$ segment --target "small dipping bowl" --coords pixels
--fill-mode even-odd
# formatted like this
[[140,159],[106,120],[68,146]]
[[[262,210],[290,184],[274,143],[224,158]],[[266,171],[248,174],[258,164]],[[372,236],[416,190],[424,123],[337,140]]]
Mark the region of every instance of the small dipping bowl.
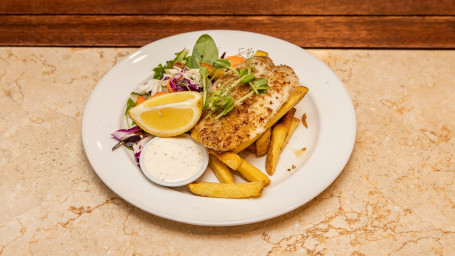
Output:
[[209,159],[207,151],[201,144],[196,141],[188,134],[184,134],[176,137],[166,138],[156,137],[147,142],[142,150],[139,161],[143,174],[152,181],[157,184],[168,187],[179,187],[191,183],[200,177],[205,171],[207,167]]

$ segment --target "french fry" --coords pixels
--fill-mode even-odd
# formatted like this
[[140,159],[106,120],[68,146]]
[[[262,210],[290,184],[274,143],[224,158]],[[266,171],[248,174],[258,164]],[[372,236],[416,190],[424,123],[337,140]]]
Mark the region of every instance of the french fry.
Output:
[[255,148],[256,154],[258,157],[263,156],[266,154],[269,148],[270,142],[271,132],[271,128],[270,128],[266,130],[253,145],[255,145]]
[[[297,109],[292,108],[285,114],[273,128],[272,133],[271,144],[266,157],[266,170],[269,175],[273,175],[275,171],[280,154],[284,148],[287,143],[288,138],[289,139],[291,127],[295,121],[294,115]],[[296,124],[293,125],[295,126],[291,133],[296,129]],[[297,125],[299,122],[297,118]]]
[[211,169],[217,178],[221,183],[235,183],[234,178],[228,166],[227,166],[213,155],[209,153],[209,165]]
[[260,195],[260,193],[264,186],[264,182],[260,181],[255,182],[239,183],[228,184],[230,183],[220,183],[202,182],[192,183],[188,185],[188,187],[192,193],[201,196],[223,198],[243,198],[256,197]]
[[229,167],[234,170],[238,170],[238,169],[241,165],[243,160],[238,154],[230,152],[217,153],[213,152],[212,154],[221,161]]
[[[265,129],[267,129],[271,127],[292,108],[305,96],[309,89],[303,86],[298,86],[291,92],[289,96],[288,101],[283,104],[274,117],[270,120],[268,122],[265,127]],[[254,138],[243,142],[234,149],[233,152],[237,153],[242,151],[257,140],[261,135],[261,134]]]
[[287,128],[285,124],[278,123],[273,127],[270,146],[266,157],[266,163],[265,167],[267,172],[269,175],[273,175],[275,171],[280,153],[281,153],[281,147],[282,149],[287,134],[289,130],[289,126]]
[[229,152],[224,152],[222,153],[213,153],[217,158],[232,169],[237,171],[247,180],[251,182],[256,181],[262,181],[266,185],[270,184],[270,180],[267,175],[266,175],[261,171],[247,161],[245,160],[235,153]]
[[245,179],[251,182],[258,181],[262,181],[264,184],[266,186],[270,184],[270,180],[269,177],[246,160],[242,159],[243,160],[241,165],[237,170]]
[[[257,139],[255,143],[251,144],[256,146],[256,154],[258,157],[266,155],[269,148],[270,142],[271,132],[271,128],[269,128]],[[281,121],[278,122],[283,124],[287,127],[291,127],[296,110],[295,108],[291,108],[280,120]],[[247,148],[247,149],[251,147],[251,145]]]
[[277,122],[283,124],[287,127],[290,127],[295,114],[296,110],[295,108],[292,108]]
[[272,120],[270,120],[267,124],[268,128],[272,126],[283,116],[292,108],[298,103],[299,103],[304,96],[305,96],[308,91],[308,88],[303,86],[298,86],[291,92],[289,96],[288,101],[284,103]]
[[291,136],[295,130],[298,126],[300,122],[301,121],[297,118],[293,118],[291,122],[289,130],[286,136],[285,140],[281,149],[282,152],[284,148],[287,144]]
[[248,151],[254,153],[256,153],[256,143],[254,143],[252,144],[245,149]]

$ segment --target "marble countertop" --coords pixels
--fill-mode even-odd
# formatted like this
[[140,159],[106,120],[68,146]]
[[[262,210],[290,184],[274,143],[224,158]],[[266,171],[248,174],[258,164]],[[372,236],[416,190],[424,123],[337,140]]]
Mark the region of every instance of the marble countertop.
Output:
[[96,84],[111,67],[135,49],[123,48],[5,48],[0,48],[0,204],[0,255],[455,255],[455,51],[381,50],[313,50],[309,51],[332,68],[345,85],[354,103],[357,119],[357,136],[353,153],[345,169],[330,187],[312,201],[285,215],[259,223],[230,227],[201,227],[174,222],[147,213],[127,203],[105,186],[92,169],[85,155],[81,138],[81,121],[85,105]]

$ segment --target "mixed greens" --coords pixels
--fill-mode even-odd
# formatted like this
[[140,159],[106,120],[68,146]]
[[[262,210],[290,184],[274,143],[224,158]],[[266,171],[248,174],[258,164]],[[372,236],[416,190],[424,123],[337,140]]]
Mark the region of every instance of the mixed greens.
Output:
[[167,61],[165,65],[159,64],[158,66],[153,69],[154,73],[154,79],[161,79],[166,71],[164,70],[169,69],[170,69],[175,65],[173,64],[179,63],[188,62],[187,53],[188,55],[189,51],[188,49],[183,49],[182,51],[175,53],[176,57],[172,60]]
[[[205,119],[216,113],[215,119],[218,119],[229,113],[235,106],[240,104],[248,98],[256,94],[265,94],[268,89],[268,81],[264,78],[257,77],[253,74],[251,66],[252,51],[248,50],[245,57],[240,55],[226,57],[224,52],[220,57],[217,45],[210,35],[204,34],[199,37],[194,46],[190,55],[190,50],[185,48],[180,51],[175,53],[175,58],[153,68],[154,73],[153,78],[138,85],[137,89],[131,93],[131,97],[127,101],[124,115],[129,129],[122,129],[115,132],[112,135],[118,142],[113,149],[117,148],[121,144],[134,151],[137,162],[143,145],[151,136],[138,127],[129,117],[128,113],[130,109],[138,105],[142,102],[150,98],[163,93],[169,93],[183,91],[196,91],[202,93],[203,103],[203,111],[210,109]],[[239,77],[233,81],[216,88],[211,89],[215,81],[228,71]],[[251,87],[251,91],[235,101],[230,92],[239,84],[246,84]],[[244,61],[247,63],[246,68],[236,69],[235,66]],[[235,64],[234,59],[239,63]]]

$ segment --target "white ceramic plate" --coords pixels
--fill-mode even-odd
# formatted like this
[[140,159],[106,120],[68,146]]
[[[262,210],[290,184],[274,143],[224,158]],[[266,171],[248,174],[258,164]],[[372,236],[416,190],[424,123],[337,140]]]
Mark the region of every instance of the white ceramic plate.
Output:
[[[211,226],[225,226],[252,223],[272,218],[288,212],[310,201],[330,185],[341,172],[348,160],[354,145],[356,129],[354,108],[349,96],[343,85],[333,72],[323,63],[299,47],[285,41],[265,35],[238,31],[214,30],[192,32],[165,38],[146,45],[124,59],[112,68],[101,80],[92,93],[84,112],[82,128],[82,139],[87,156],[94,170],[107,186],[125,200],[147,212],[172,220],[191,224]],[[266,51],[276,64],[285,64],[293,68],[299,77],[301,84],[309,87],[309,92],[297,106],[296,116],[300,117],[306,112],[308,128],[300,124],[280,158],[276,172],[271,178],[272,184],[265,188],[261,196],[253,199],[228,199],[208,198],[192,195],[184,188],[172,189],[159,186],[149,181],[137,167],[130,153],[125,149],[110,150],[116,142],[109,135],[116,130],[125,127],[123,115],[126,101],[137,84],[152,76],[154,67],[174,57],[174,53],[186,48],[191,50],[198,37],[205,33],[212,35],[221,53],[226,51],[228,55],[238,54],[239,49],[249,48]],[[264,159],[245,153],[244,157],[258,168],[264,171]],[[215,181],[214,175],[208,170],[201,180]],[[236,177],[237,181],[242,182],[241,178]]]

